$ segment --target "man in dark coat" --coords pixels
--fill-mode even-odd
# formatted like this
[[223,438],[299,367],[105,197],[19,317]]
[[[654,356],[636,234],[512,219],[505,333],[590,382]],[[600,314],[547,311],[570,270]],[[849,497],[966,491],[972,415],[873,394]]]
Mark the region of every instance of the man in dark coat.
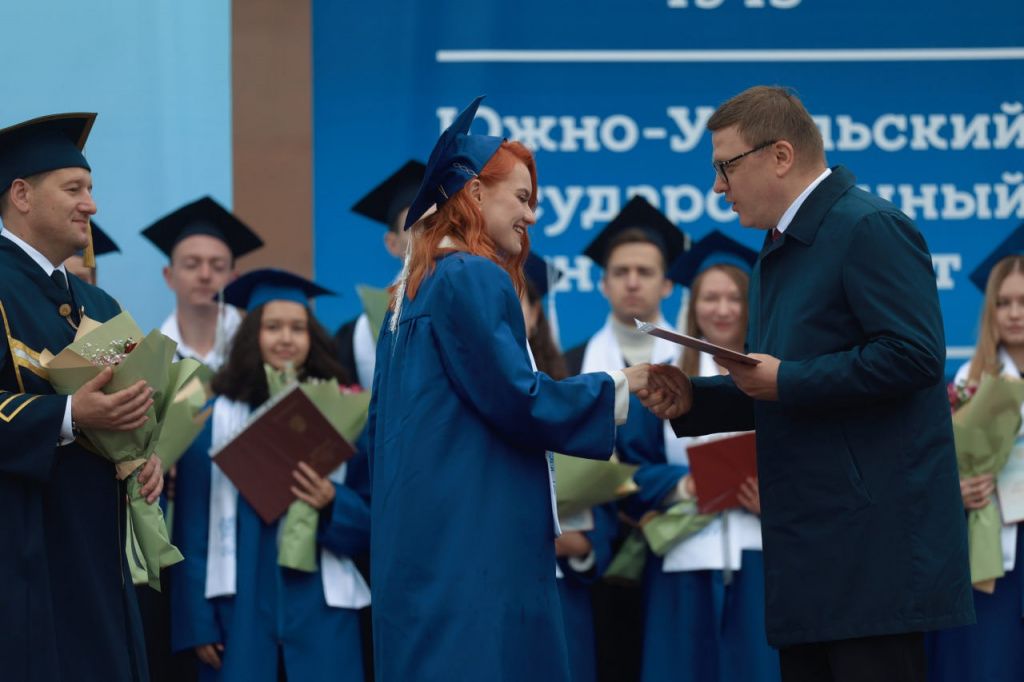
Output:
[[[0,619],[5,629],[0,642],[0,669],[4,680],[40,682],[114,682],[146,680],[146,663],[135,597],[125,555],[125,486],[116,479],[114,465],[86,449],[76,437],[84,427],[126,431],[140,427],[153,400],[144,381],[108,396],[101,391],[112,375],[107,369],[70,397],[55,395],[39,356],[44,348],[56,353],[72,341],[83,314],[101,322],[119,313],[119,305],[101,290],[65,273],[64,260],[89,245],[89,219],[96,211],[89,168],[81,151],[95,115],[71,114],[37,119],[0,131],[0,311],[0,544]],[[163,483],[158,460],[154,455],[141,471],[142,493],[152,504],[158,497]]]
[[769,642],[778,648],[785,682],[843,680],[925,680],[922,632],[974,622],[963,509],[960,500],[949,408],[943,383],[945,341],[928,246],[910,219],[893,205],[855,187],[854,176],[843,167],[827,168],[820,133],[800,101],[784,88],[755,87],[724,103],[710,119],[717,192],[723,193],[744,226],[769,231],[752,274],[747,349],[759,365],[720,360],[731,376],[687,379],[669,367],[659,375],[679,392],[655,392],[646,402],[682,436],[756,429],[766,576],[766,619]]

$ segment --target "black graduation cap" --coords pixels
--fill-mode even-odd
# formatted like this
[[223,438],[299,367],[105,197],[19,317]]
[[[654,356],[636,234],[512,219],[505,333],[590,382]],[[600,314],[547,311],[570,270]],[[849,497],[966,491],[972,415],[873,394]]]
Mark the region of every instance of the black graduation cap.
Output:
[[352,207],[352,211],[382,224],[389,229],[402,227],[393,225],[400,212],[411,205],[423,180],[426,167],[421,161],[409,160],[399,169],[365,195]]
[[207,196],[181,207],[161,218],[143,230],[142,234],[169,257],[177,244],[185,238],[196,235],[207,235],[223,241],[230,249],[234,258],[238,258],[263,246],[263,241],[246,225],[234,215],[209,196]]
[[538,296],[542,298],[547,294],[549,287],[560,280],[564,273],[541,256],[531,251],[524,264],[524,274]]
[[689,288],[700,273],[712,266],[725,264],[737,267],[749,274],[755,264],[758,253],[726,235],[720,231],[714,230],[697,242],[687,251],[678,256],[669,268],[668,277],[677,283]]
[[470,128],[483,96],[479,96],[464,110],[442,134],[431,152],[421,185],[411,205],[403,229],[408,229],[434,204],[439,209],[471,179],[477,176],[505,140],[500,137],[469,134]]
[[625,230],[638,229],[645,233],[649,240],[663,252],[666,264],[671,264],[688,247],[688,237],[658,210],[640,195],[633,197],[613,220],[607,224],[582,253],[603,267],[606,266],[609,246],[617,236]]
[[293,301],[306,306],[310,299],[323,295],[335,295],[333,292],[305,278],[285,270],[266,268],[248,272],[226,286],[223,291],[224,301],[231,305],[251,311],[270,301],[276,300]]
[[62,168],[81,168],[91,170],[82,152],[95,118],[96,113],[65,113],[40,117],[0,130],[0,193],[5,192],[16,179]]
[[[98,256],[115,252],[120,252],[119,247],[106,232],[102,230],[95,220],[91,220],[90,224],[94,255]],[[78,255],[83,255],[81,251]]]
[[1012,255],[1024,255],[1024,223],[1022,223],[979,264],[969,277],[972,282],[981,292],[985,292],[989,274],[996,264],[1005,257]]

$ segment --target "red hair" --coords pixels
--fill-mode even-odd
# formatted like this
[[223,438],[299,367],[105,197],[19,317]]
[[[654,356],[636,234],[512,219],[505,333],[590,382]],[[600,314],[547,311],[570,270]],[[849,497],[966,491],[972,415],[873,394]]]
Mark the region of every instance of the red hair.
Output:
[[[526,291],[523,265],[529,253],[529,237],[525,234],[521,237],[522,247],[518,256],[502,257],[497,246],[486,230],[479,204],[464,187],[439,209],[414,228],[412,251],[405,294],[413,300],[423,279],[434,270],[436,256],[447,250],[459,250],[490,259],[508,272],[519,295]],[[518,163],[524,164],[529,171],[532,186],[529,205],[535,209],[537,201],[537,180],[536,165],[532,154],[522,143],[505,141],[477,176],[484,185],[491,186],[509,178]],[[449,237],[457,246],[443,248],[439,246],[444,237]]]

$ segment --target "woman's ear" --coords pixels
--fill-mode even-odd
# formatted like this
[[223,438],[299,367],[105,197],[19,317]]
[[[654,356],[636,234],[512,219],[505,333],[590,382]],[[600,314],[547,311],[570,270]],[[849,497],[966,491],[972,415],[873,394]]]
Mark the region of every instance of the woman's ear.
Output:
[[472,197],[479,203],[482,203],[482,182],[477,178],[472,178],[467,185],[467,189]]

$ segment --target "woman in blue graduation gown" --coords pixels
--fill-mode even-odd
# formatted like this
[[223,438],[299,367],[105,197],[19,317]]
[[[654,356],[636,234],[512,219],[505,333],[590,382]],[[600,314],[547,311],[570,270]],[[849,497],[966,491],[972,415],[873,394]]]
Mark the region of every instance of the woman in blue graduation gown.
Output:
[[[375,665],[379,682],[430,680],[548,681],[568,679],[565,641],[555,579],[552,463],[545,450],[606,459],[612,452],[617,402],[625,413],[627,381],[638,387],[646,378],[646,366],[613,376],[602,372],[557,382],[531,368],[517,288],[523,290],[522,263],[528,248],[526,228],[535,221],[536,175],[531,153],[520,144],[468,133],[479,98],[445,131],[432,153],[424,182],[409,212],[406,228],[419,220],[394,301],[379,338],[369,426],[373,532],[371,548]],[[431,204],[438,212],[423,218]]]
[[[649,552],[644,575],[645,620],[642,682],[774,682],[780,678],[778,655],[767,643],[764,624],[764,577],[756,483],[751,482],[740,497],[747,508],[725,511],[698,533],[674,546],[661,558]],[[746,331],[748,275],[757,253],[714,230],[671,264],[669,277],[691,290],[686,313],[688,333],[741,352]],[[661,510],[694,494],[686,448],[699,442],[717,439],[723,435],[679,439],[670,433],[660,440],[661,427],[652,420],[645,431],[651,438],[632,432],[623,432],[622,456],[641,465],[635,477],[642,490],[633,502],[635,515]],[[680,359],[684,372],[692,376],[713,376],[722,372],[709,355],[687,348]]]
[[[929,661],[929,679],[933,682],[1017,682],[1024,679],[1024,566],[1024,536],[1018,522],[1002,526],[1001,537],[1005,575],[996,580],[993,593],[973,590],[977,624],[931,633],[928,639]],[[971,275],[971,279],[985,294],[975,356],[957,371],[954,384],[960,387],[977,386],[985,374],[1017,379],[1024,377],[1024,255],[1006,255],[1008,246],[1005,242]],[[961,479],[961,493],[967,511],[995,503],[993,476],[988,475]],[[1024,253],[1024,226],[1008,239],[1011,253]]]
[[278,565],[278,539],[282,519],[267,525],[210,460],[209,449],[225,442],[244,422],[251,410],[269,398],[263,363],[280,370],[291,364],[300,378],[336,378],[347,384],[347,377],[335,360],[329,337],[308,310],[307,299],[327,291],[288,272],[265,270],[247,274],[225,289],[225,300],[249,311],[239,328],[227,362],[215,378],[212,386],[219,395],[206,428],[178,464],[175,540],[185,557],[172,576],[172,645],[176,651],[194,649],[201,662],[200,679],[227,682],[276,682],[283,677],[292,682],[329,680],[363,682],[358,610],[369,603],[369,590],[349,558],[367,550],[369,542],[368,477],[364,456],[348,461],[328,479],[306,467],[294,472],[293,493],[320,511],[317,533],[317,571],[308,573]]

